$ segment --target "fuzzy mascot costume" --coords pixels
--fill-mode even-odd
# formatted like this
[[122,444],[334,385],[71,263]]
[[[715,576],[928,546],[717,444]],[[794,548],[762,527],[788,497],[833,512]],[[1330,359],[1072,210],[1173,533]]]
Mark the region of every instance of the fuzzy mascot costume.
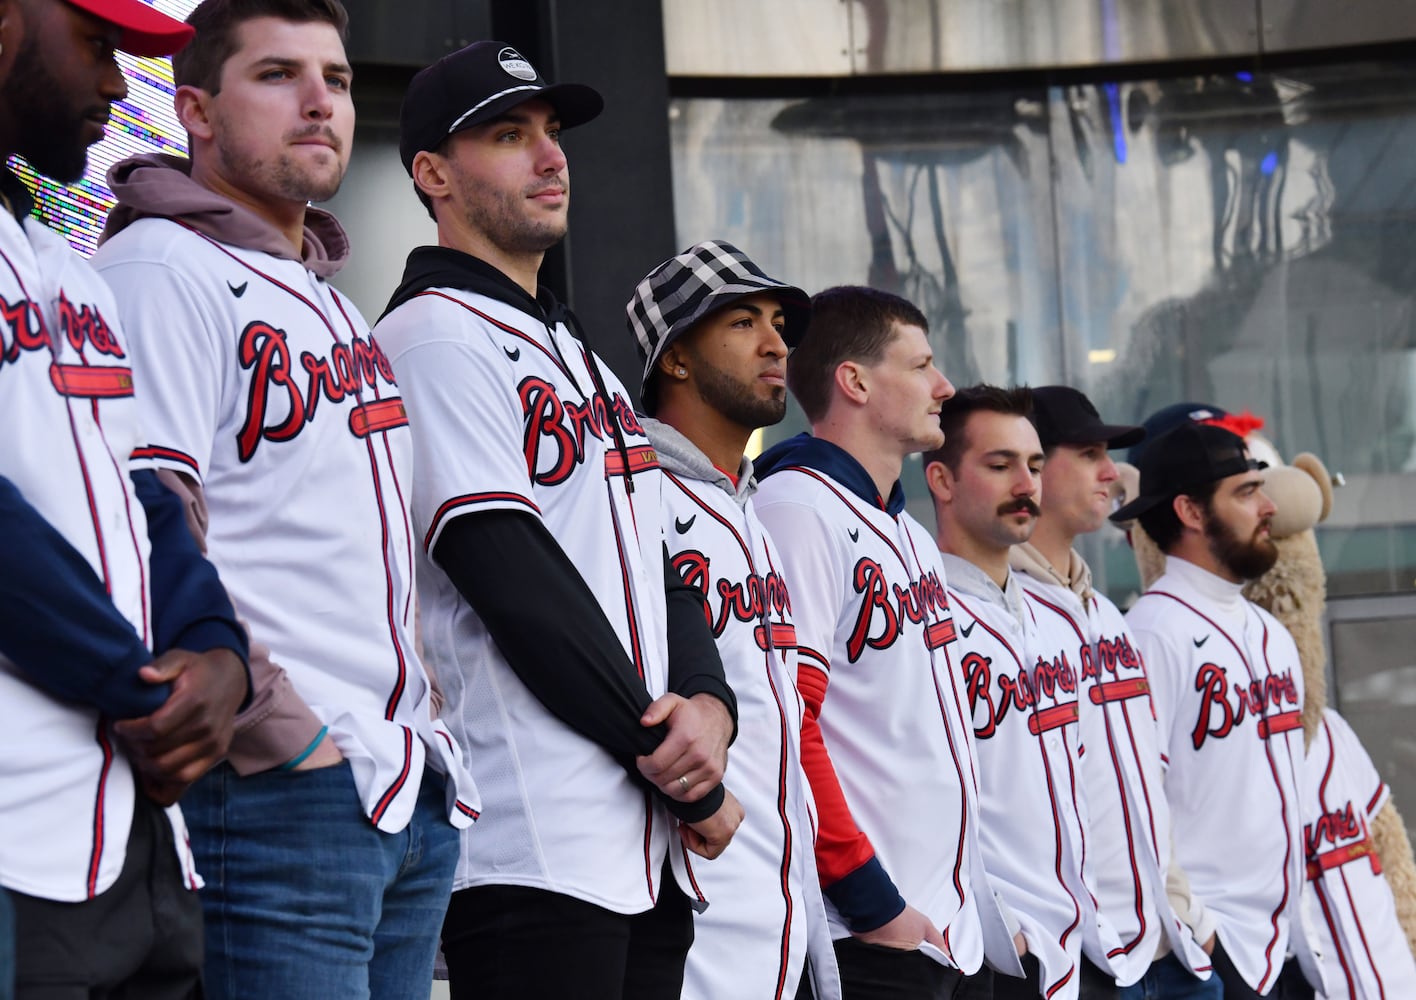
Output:
[[[1292,633],[1302,664],[1306,694],[1302,712],[1306,746],[1311,746],[1326,709],[1327,658],[1321,623],[1325,607],[1326,578],[1314,532],[1315,525],[1327,517],[1332,503],[1332,480],[1320,458],[1306,452],[1295,457],[1291,465],[1285,464],[1273,444],[1260,433],[1264,421],[1250,414],[1230,414],[1217,407],[1183,402],[1159,411],[1146,421],[1149,441],[1187,419],[1220,425],[1245,438],[1253,457],[1268,463],[1264,488],[1278,509],[1271,525],[1271,537],[1280,553],[1271,571],[1244,586],[1244,596],[1272,613]],[[1380,866],[1392,893],[1400,925],[1410,949],[1416,955],[1416,865],[1402,819],[1393,800],[1389,797],[1371,824],[1370,834]],[[1144,590],[1163,573],[1165,557],[1137,522],[1127,525]],[[1118,463],[1127,500],[1138,494],[1139,475],[1133,464]],[[1386,994],[1416,997],[1416,992]],[[1131,451],[1133,461],[1144,443]]]

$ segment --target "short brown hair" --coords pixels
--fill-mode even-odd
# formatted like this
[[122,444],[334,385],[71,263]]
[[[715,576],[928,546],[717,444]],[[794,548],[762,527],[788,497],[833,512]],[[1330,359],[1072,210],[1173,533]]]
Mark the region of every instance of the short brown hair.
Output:
[[204,0],[188,17],[186,22],[197,30],[194,39],[173,57],[174,82],[178,86],[195,86],[213,95],[219,93],[223,66],[237,50],[237,30],[244,22],[263,17],[271,17],[299,24],[315,22],[332,24],[343,41],[347,39],[348,15],[340,0]]
[[912,303],[896,295],[865,286],[836,286],[821,291],[811,299],[811,318],[800,345],[791,353],[787,366],[787,384],[809,421],[814,423],[824,417],[831,402],[835,373],[840,364],[847,361],[869,364],[878,363],[894,337],[896,324],[915,325],[928,332],[927,318]]
[[1023,417],[1032,422],[1034,409],[1031,389],[1026,386],[1004,388],[988,384],[980,384],[959,390],[941,405],[940,423],[945,435],[944,443],[938,448],[925,453],[922,460],[925,467],[934,462],[941,462],[957,476],[961,458],[969,446],[964,430],[970,415],[976,412],[991,412]]

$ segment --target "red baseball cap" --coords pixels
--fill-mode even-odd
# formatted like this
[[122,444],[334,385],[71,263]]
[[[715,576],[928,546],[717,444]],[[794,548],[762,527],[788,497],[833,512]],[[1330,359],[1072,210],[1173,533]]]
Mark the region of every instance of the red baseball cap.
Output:
[[177,52],[189,42],[195,33],[194,28],[165,14],[141,0],[67,0],[71,5],[122,28],[122,34],[118,48],[122,51],[141,57],[167,56]]

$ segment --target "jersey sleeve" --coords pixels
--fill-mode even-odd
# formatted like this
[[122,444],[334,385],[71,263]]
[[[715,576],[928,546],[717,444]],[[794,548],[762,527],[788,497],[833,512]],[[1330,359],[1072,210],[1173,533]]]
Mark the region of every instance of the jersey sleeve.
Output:
[[186,276],[160,262],[106,259],[101,255],[93,262],[113,291],[130,350],[140,422],[147,441],[131,455],[134,468],[168,469],[189,475],[203,483],[224,412],[232,405],[227,388],[227,365],[234,363],[235,331],[228,330],[229,320],[213,311],[209,300]]
[[1328,726],[1332,750],[1340,767],[1350,776],[1352,787],[1360,791],[1363,797],[1361,802],[1369,823],[1373,821],[1390,797],[1390,790],[1379,774],[1372,759],[1347,721],[1332,709],[1325,709],[1322,722]]
[[541,511],[534,501],[531,478],[523,448],[524,418],[515,390],[504,368],[508,361],[489,349],[492,339],[421,339],[413,344],[405,330],[411,325],[433,326],[450,319],[466,327],[475,321],[445,315],[416,300],[383,318],[373,336],[390,357],[409,417],[414,444],[415,480],[412,505],[425,550],[431,554],[446,523],[463,514],[482,510],[517,509],[541,518]]
[[902,911],[906,903],[876,857],[874,847],[855,822],[821,734],[819,717],[828,692],[837,618],[846,598],[847,567],[838,559],[829,528],[818,511],[807,504],[784,500],[754,501],[754,511],[770,534],[781,561],[798,638],[798,687],[805,707],[801,733],[802,761],[818,810],[816,857],[821,887],[854,932],[869,931],[886,923]]

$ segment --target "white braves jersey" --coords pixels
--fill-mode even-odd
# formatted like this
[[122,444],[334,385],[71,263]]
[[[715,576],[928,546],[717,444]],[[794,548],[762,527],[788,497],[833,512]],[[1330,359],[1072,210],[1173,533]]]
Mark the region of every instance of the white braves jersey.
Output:
[[1119,936],[1119,948],[1108,957],[1121,985],[1131,985],[1147,972],[1163,933],[1175,953],[1199,975],[1207,975],[1211,962],[1175,914],[1166,895],[1165,881],[1171,855],[1169,806],[1165,796],[1161,749],[1146,667],[1118,608],[1104,596],[1094,593],[1085,601],[1073,590],[1019,571],[1015,576],[1038,608],[1051,614],[1063,637],[1070,640],[1071,660],[1076,673],[1081,746],[1080,775],[1087,802],[1087,872],[1102,915]]
[[[904,511],[896,517],[866,502],[827,474],[808,467],[787,465],[763,481],[752,503],[780,551],[792,592],[802,680],[824,690],[819,729],[844,801],[835,816],[816,772],[810,770],[823,833],[830,824],[859,827],[907,903],[928,916],[944,935],[953,964],[968,974],[979,970],[987,940],[990,958],[1016,956],[979,862],[978,802],[972,740],[945,649],[955,636],[936,547],[930,534]],[[827,898],[833,938],[849,937],[848,927]],[[818,864],[825,882],[838,861],[818,846]]]
[[[456,517],[502,508],[526,512],[540,519],[581,573],[653,698],[667,689],[667,628],[661,512],[662,471],[618,380],[604,371],[608,402],[596,396],[584,346],[560,323],[553,330],[511,305],[470,291],[437,289],[421,292],[383,317],[374,333],[397,371],[412,422],[418,472],[411,495],[418,533],[424,646],[447,696],[443,714],[467,753],[488,810],[475,831],[464,836],[454,888],[491,884],[535,886],[586,900],[619,913],[641,912],[653,906],[666,850],[679,842],[668,812],[655,796],[635,784],[610,754],[556,718],[516,676],[480,619],[432,556],[442,529]],[[678,883],[689,898],[702,902],[680,844],[671,851]],[[612,437],[605,405],[612,407],[623,432],[630,469]]]
[[448,812],[453,825],[468,826],[481,806],[445,728],[431,719],[430,683],[413,645],[413,537],[406,501],[411,488],[411,441],[392,371],[353,305],[297,262],[231,246],[164,219],[141,219],[104,243],[93,262],[115,290],[143,390],[139,401],[148,440],[136,455],[148,466],[187,474],[203,485],[209,509],[208,554],[255,639],[267,645],[349,762],[365,812],[379,829],[396,833],[409,823],[426,763],[448,776]]
[[[148,572],[149,542],[144,511],[130,485],[128,458],[142,440],[128,353],[109,288],[63,239],[30,217],[21,225],[9,211],[0,211],[0,412],[7,440],[0,452],[0,473],[87,561],[144,643],[152,646]],[[135,796],[132,768],[98,710],[59,700],[33,686],[15,665],[0,655],[0,884],[28,895],[67,903],[90,899],[113,884],[123,867]],[[188,884],[195,887],[178,810],[169,810]]]
[[1167,767],[1164,786],[1171,808],[1173,849],[1195,895],[1217,916],[1218,935],[1239,974],[1257,993],[1267,993],[1278,978],[1288,951],[1296,953],[1310,982],[1320,982],[1317,967],[1304,936],[1299,902],[1304,874],[1299,781],[1304,757],[1302,724],[1303,676],[1296,648],[1287,630],[1264,610],[1242,598],[1240,587],[1172,556],[1163,575],[1134,605],[1126,619],[1146,663]]
[[1099,933],[1094,899],[1086,880],[1085,803],[1078,779],[1077,675],[1057,632],[1039,624],[1038,609],[1029,602],[1012,573],[1002,591],[977,566],[946,552],[941,558],[950,583],[948,593],[959,638],[952,655],[968,695],[978,755],[982,853],[989,880],[1020,923],[1030,951],[1039,958],[1044,997],[1075,998],[1079,993],[1081,952],[1088,941],[1090,957],[1104,970],[1115,933]]
[[1371,826],[1391,795],[1354,732],[1342,717],[1330,709],[1325,711],[1307,753],[1304,777],[1307,787],[1303,833],[1307,872],[1305,892],[1309,894],[1316,927],[1315,950],[1322,956],[1327,1000],[1392,1000],[1416,996],[1416,964],[1397,916],[1394,899],[1374,847]]
[[683,997],[702,1000],[732,997],[794,998],[809,952],[820,1000],[840,997],[835,960],[814,858],[815,810],[801,760],[800,735],[803,707],[796,685],[797,655],[791,601],[777,551],[748,503],[745,507],[721,485],[669,471],[660,429],[651,422],[647,428],[665,466],[664,519],[673,564],[685,581],[704,592],[708,616],[738,708],[738,735],[731,750],[724,781],[753,821],[743,823],[729,850],[715,860],[697,865],[694,873],[714,905],[696,918],[694,941],[686,962]]

